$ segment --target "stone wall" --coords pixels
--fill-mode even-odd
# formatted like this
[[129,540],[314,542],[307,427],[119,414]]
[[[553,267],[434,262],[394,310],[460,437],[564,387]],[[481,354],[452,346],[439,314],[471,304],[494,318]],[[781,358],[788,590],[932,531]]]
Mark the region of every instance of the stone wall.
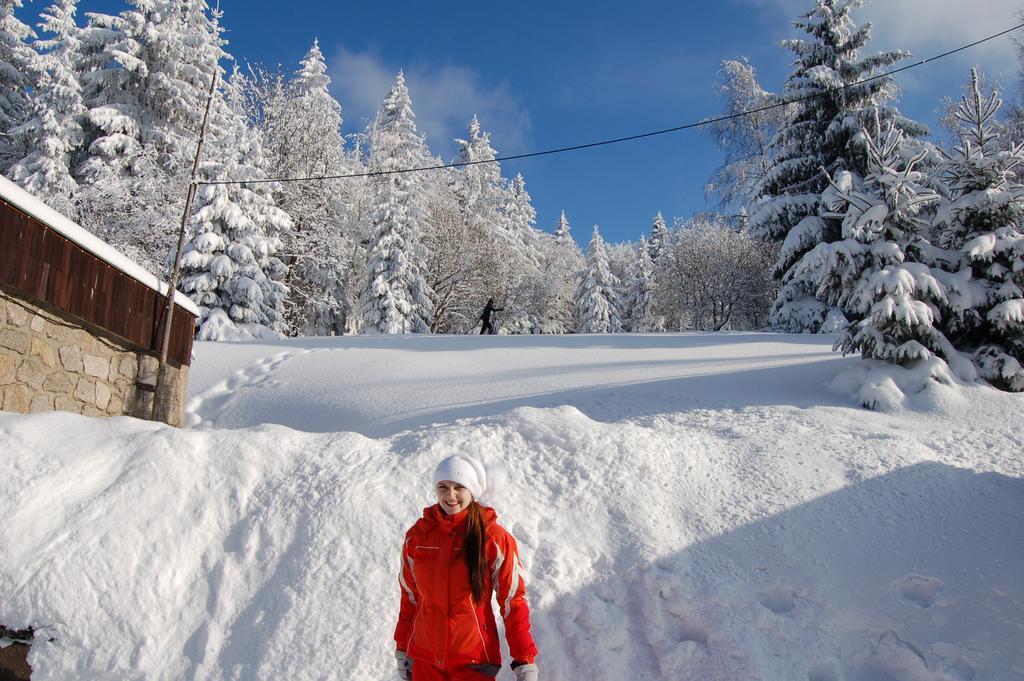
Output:
[[[93,416],[127,415],[148,419],[153,397],[151,386],[155,381],[157,359],[97,329],[86,329],[69,316],[52,309],[45,309],[4,287],[0,289],[0,409],[24,413],[58,410]],[[188,366],[176,367],[168,366],[166,399],[160,400],[161,420],[176,426],[183,425],[188,372]]]

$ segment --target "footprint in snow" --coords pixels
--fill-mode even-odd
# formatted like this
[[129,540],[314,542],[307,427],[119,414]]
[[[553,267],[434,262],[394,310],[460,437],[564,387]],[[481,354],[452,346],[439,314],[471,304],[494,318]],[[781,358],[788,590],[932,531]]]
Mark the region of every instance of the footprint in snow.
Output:
[[944,588],[943,582],[939,579],[922,575],[916,575],[912,574],[894,583],[892,587],[893,592],[901,599],[910,601],[924,609],[931,607],[936,601],[938,593]]
[[775,586],[765,591],[757,593],[756,596],[761,605],[776,615],[788,615],[796,608],[798,595],[793,589],[783,586]]
[[297,355],[310,353],[310,350],[292,350],[278,353],[261,359],[237,371],[229,377],[201,394],[190,399],[186,407],[186,416],[187,426],[191,428],[207,425],[216,425],[219,416],[229,407],[233,394],[237,391],[250,388],[269,388],[281,385],[280,381],[275,380],[271,375],[279,366],[289,359]]

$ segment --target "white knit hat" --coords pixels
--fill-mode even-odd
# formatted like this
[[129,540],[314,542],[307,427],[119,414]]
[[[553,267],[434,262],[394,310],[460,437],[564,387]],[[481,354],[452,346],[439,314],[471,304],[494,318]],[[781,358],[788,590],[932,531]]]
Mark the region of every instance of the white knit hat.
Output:
[[475,499],[480,499],[487,491],[487,474],[482,464],[468,455],[452,455],[441,461],[435,469],[433,476],[434,486],[441,481],[448,480],[460,484],[470,491]]

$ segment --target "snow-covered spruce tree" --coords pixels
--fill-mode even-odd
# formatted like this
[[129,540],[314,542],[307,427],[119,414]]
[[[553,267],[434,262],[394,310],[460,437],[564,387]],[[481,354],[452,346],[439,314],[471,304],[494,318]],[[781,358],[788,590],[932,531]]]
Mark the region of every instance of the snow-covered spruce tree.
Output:
[[512,286],[511,279],[518,263],[508,261],[516,258],[515,240],[504,212],[508,194],[499,163],[494,161],[497,151],[491,146],[489,133],[482,130],[478,118],[474,115],[467,128],[466,138],[454,140],[460,147],[456,162],[468,164],[457,171],[450,186],[456,197],[464,225],[464,241],[435,241],[436,247],[445,250],[466,250],[459,258],[462,264],[458,287],[464,292],[446,305],[446,326],[453,331],[465,331],[464,324],[456,319],[464,319],[472,325],[477,325],[479,313],[488,298],[494,297],[502,306],[506,303]]
[[469,164],[459,170],[459,195],[470,231],[483,235],[497,247],[498,241],[507,239],[509,235],[502,228],[504,202],[506,198],[501,175],[500,163],[493,161],[497,156],[496,150],[491,146],[489,133],[483,131],[475,114],[468,126],[466,139],[455,139],[459,147],[457,162]]
[[633,278],[634,244],[628,242],[618,243],[611,243],[605,242],[604,244],[610,270],[618,282],[616,289],[620,302],[620,315],[623,330],[627,330],[627,321],[629,317],[629,293],[633,284]]
[[658,322],[654,302],[654,281],[653,276],[654,264],[650,256],[649,245],[646,238],[642,236],[640,242],[634,249],[631,276],[631,285],[627,293],[626,308],[628,312],[625,326],[628,331],[639,333],[648,333],[658,330]]
[[181,290],[190,296],[201,310],[198,338],[202,340],[224,340],[281,335],[287,332],[283,311],[288,292],[283,280],[286,268],[275,255],[281,246],[280,235],[291,229],[290,217],[274,205],[271,183],[250,184],[246,181],[266,179],[259,139],[249,127],[241,111],[242,81],[237,71],[229,81],[226,94],[217,91],[210,116],[208,142],[200,168],[201,180],[228,183],[200,185],[197,189],[189,227],[192,235],[183,253]]
[[203,0],[131,0],[129,8],[117,16],[89,13],[87,26],[81,31],[83,100],[88,110],[85,123],[86,148],[75,174],[80,183],[79,210],[82,223],[153,271],[164,275],[178,229],[178,217],[182,209],[210,81],[220,60],[227,59],[218,19]]
[[662,213],[659,211],[653,219],[651,227],[651,232],[650,237],[647,242],[649,254],[652,262],[656,262],[663,250],[669,238],[669,231]]
[[[826,303],[840,308],[850,322],[837,339],[836,347],[845,354],[859,352],[865,359],[880,360],[904,367],[921,367],[928,376],[948,380],[945,360],[959,362],[951,345],[938,327],[940,310],[947,305],[945,290],[931,268],[910,258],[924,245],[920,234],[925,225],[919,215],[923,207],[939,198],[923,185],[927,177],[916,168],[928,152],[924,151],[905,161],[903,133],[890,124],[885,130],[864,137],[868,140],[868,173],[864,180],[851,171],[839,171],[823,198],[826,206],[842,219],[843,240],[820,244],[802,258],[795,271],[816,284],[819,297]],[[861,389],[860,400],[871,408],[877,395]]]
[[861,56],[870,36],[870,23],[857,27],[851,17],[852,10],[863,4],[863,0],[815,0],[815,7],[793,23],[809,37],[783,41],[782,45],[796,54],[795,66],[784,87],[783,100],[791,102],[792,113],[770,144],[771,163],[757,187],[749,227],[754,236],[783,244],[773,273],[783,282],[772,315],[774,325],[791,332],[815,332],[821,327],[830,308],[815,297],[813,283],[795,276],[793,268],[803,255],[820,243],[829,243],[841,237],[840,221],[827,216],[821,204],[821,195],[828,185],[828,177],[845,170],[862,177],[867,173],[867,146],[862,130],[878,117],[884,126],[891,123],[909,138],[925,136],[928,128],[904,118],[892,104],[896,90],[891,78],[863,81],[904,58],[907,53],[892,51]]
[[505,300],[505,309],[501,330],[510,333],[540,333],[540,313],[544,303],[538,298],[543,287],[542,274],[543,260],[541,252],[541,233],[535,228],[536,212],[532,205],[532,199],[526,188],[525,179],[518,173],[507,189],[503,212],[504,222],[507,233],[507,247],[511,256],[503,261],[503,269],[509,285],[509,293]]
[[[278,205],[293,218],[294,228],[284,239],[287,256],[290,300],[286,316],[295,332],[301,335],[337,335],[343,333],[353,312],[345,288],[345,277],[352,248],[353,229],[349,223],[348,192],[355,182],[344,180],[323,180],[312,182],[294,182],[281,184]],[[318,41],[314,41],[293,80],[272,89],[263,109],[263,140],[268,172],[285,177],[335,176],[351,172],[353,168],[343,151],[341,106],[329,91],[330,80]]]
[[432,173],[428,179],[435,180],[429,192],[426,243],[430,252],[428,260],[428,281],[434,293],[435,307],[433,332],[464,333],[478,325],[480,312],[488,298],[494,298],[503,309],[501,333],[535,332],[537,323],[534,305],[540,272],[540,233],[533,227],[535,212],[521,176],[509,182],[504,179],[488,134],[482,130],[475,115],[467,128],[466,138],[455,140],[460,150],[456,161],[466,165],[452,172]]
[[585,265],[585,260],[571,233],[571,226],[563,209],[552,235],[542,235],[543,273],[542,279],[543,285],[540,299],[544,305],[539,310],[541,333],[569,333],[576,330],[575,318],[575,297],[578,280]]
[[981,375],[996,387],[1017,392],[1024,390],[1024,233],[1020,227],[1024,214],[1024,187],[1019,174],[1024,171],[1024,146],[1001,138],[996,118],[1002,104],[996,92],[984,98],[977,69],[972,71],[970,87],[955,112],[960,125],[960,142],[949,155],[943,167],[943,175],[951,198],[942,204],[936,215],[937,245],[946,250],[938,256],[952,273],[942,278],[949,292],[949,311],[943,327],[955,348],[972,354]]
[[75,23],[77,0],[59,0],[41,14],[39,28],[54,37],[35,41],[35,48],[39,53],[38,70],[41,74],[32,102],[33,117],[12,132],[22,138],[29,153],[10,168],[8,175],[11,179],[58,211],[75,219],[74,198],[79,187],[71,173],[74,155],[80,151],[83,140],[82,124],[85,112],[78,75],[79,30]]
[[31,108],[29,93],[38,83],[38,57],[27,41],[36,36],[31,28],[18,20],[14,13],[15,9],[22,7],[22,0],[0,0],[0,171],[6,171],[28,151],[11,132],[31,118]]
[[433,318],[432,292],[424,276],[428,254],[422,243],[426,200],[421,173],[393,172],[423,166],[431,161],[424,140],[417,131],[413,109],[403,72],[399,72],[394,85],[377,114],[371,134],[369,168],[371,172],[387,173],[374,178],[376,205],[372,219],[373,233],[367,255],[366,277],[360,304],[364,333],[429,333]]
[[576,294],[575,305],[580,333],[616,333],[622,331],[622,304],[617,290],[619,285],[617,278],[611,272],[604,242],[600,235],[599,228],[595,224],[592,238],[589,244],[586,259],[586,266]]
[[143,49],[142,58],[148,67],[141,98],[149,120],[141,132],[141,141],[154,149],[156,162],[160,169],[173,173],[180,168],[190,171],[211,78],[222,61],[230,58],[223,49],[225,42],[219,22],[219,15],[212,11],[205,0],[136,0],[135,8],[125,14],[133,28]]
[[[151,271],[165,277],[163,240],[170,244],[171,234],[164,239],[154,239],[138,215],[143,200],[137,190],[137,178],[142,172],[144,148],[139,138],[144,124],[139,94],[147,68],[139,57],[143,48],[130,33],[128,23],[120,16],[86,12],[87,22],[79,33],[80,55],[78,62],[78,79],[82,87],[82,97],[86,112],[83,122],[84,139],[83,148],[76,156],[72,173],[79,185],[76,202],[76,215],[81,225],[99,236]],[[183,184],[175,187],[183,202],[186,189]],[[176,209],[180,221],[182,205]]]
[[85,151],[74,173],[82,185],[103,185],[103,191],[111,191],[114,182],[130,177],[135,164],[142,154],[141,131],[144,124],[140,93],[143,79],[149,70],[140,58],[142,47],[129,32],[130,27],[124,18],[100,13],[87,13],[87,25],[80,31],[81,57],[79,70],[83,101],[87,111],[85,130]]
[[542,259],[540,251],[539,232],[536,227],[536,212],[532,205],[532,198],[526,188],[526,182],[521,174],[517,174],[511,182],[506,198],[504,209],[504,214],[509,225],[511,237],[515,244],[515,248],[525,263],[533,269],[539,270]]

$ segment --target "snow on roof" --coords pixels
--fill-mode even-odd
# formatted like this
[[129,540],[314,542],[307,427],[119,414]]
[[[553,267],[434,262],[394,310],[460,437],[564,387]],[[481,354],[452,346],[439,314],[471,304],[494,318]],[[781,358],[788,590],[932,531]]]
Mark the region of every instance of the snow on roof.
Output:
[[[166,297],[168,284],[162,281],[129,258],[79,225],[46,204],[6,178],[0,175],[0,195],[4,200],[37,219],[95,256],[132,278],[162,295]],[[186,296],[180,292],[175,292],[175,303],[197,317],[200,313],[198,307]]]

